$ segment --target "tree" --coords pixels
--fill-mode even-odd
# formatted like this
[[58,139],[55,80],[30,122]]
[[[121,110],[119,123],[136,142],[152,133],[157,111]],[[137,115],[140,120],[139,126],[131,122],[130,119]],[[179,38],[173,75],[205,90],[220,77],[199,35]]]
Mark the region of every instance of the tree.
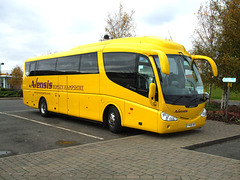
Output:
[[[240,92],[240,81],[239,77],[240,71],[240,22],[240,0],[210,0],[209,4],[204,7],[201,6],[198,12],[197,16],[199,24],[195,31],[195,37],[193,41],[193,45],[194,53],[199,53],[207,55],[213,58],[217,64],[218,68],[219,76],[219,80],[215,79],[214,84],[218,87],[222,88],[223,92],[221,107],[225,109],[226,102],[227,84],[222,82],[222,77],[237,77],[237,81],[234,85],[232,89],[237,92]],[[203,76],[207,76],[208,72],[204,71]],[[212,83],[207,77],[206,79],[208,83]]]
[[109,35],[111,37],[109,38],[118,39],[116,38],[130,37],[135,36],[135,25],[134,21],[133,16],[135,12],[132,9],[131,13],[127,13],[124,9],[122,4],[120,3],[119,9],[118,13],[110,14],[109,12],[106,20],[107,24],[105,28],[105,33]]
[[20,66],[15,66],[17,67],[13,68],[12,73],[12,77],[9,81],[9,83],[11,87],[12,88],[18,90],[22,89],[21,88],[23,75],[23,72]]
[[[216,56],[217,36],[217,29],[216,22],[214,14],[214,11],[211,6],[207,5],[205,7],[201,6],[196,15],[198,20],[198,25],[195,29],[194,34],[195,32],[195,35],[192,42],[193,44],[193,53],[196,54],[203,54],[212,58],[215,59],[217,55]],[[211,96],[212,84],[214,83],[215,79],[212,78],[212,74],[210,71],[210,67],[208,63],[203,61],[200,61],[197,63],[201,70],[203,79],[204,79],[204,83],[208,85],[209,87],[209,101],[210,103]]]

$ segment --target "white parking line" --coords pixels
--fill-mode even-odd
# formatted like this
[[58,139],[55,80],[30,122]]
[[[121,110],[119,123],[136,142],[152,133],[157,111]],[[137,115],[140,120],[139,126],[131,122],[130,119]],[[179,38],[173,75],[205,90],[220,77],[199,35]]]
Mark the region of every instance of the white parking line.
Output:
[[[34,111],[34,109],[29,109],[31,110],[27,109],[29,110],[16,110],[8,111],[4,111],[4,113],[9,113],[22,112],[30,111]],[[0,111],[0,113],[1,113],[1,112]]]
[[11,114],[4,112],[0,112],[0,114],[2,114],[18,118],[33,122],[43,125],[47,126],[52,127],[63,130],[74,133],[85,136],[100,140],[104,140],[104,138],[99,137],[92,135],[91,135],[84,133],[80,132],[65,128],[57,126],[56,126],[42,122],[35,120],[20,116],[12,114]]

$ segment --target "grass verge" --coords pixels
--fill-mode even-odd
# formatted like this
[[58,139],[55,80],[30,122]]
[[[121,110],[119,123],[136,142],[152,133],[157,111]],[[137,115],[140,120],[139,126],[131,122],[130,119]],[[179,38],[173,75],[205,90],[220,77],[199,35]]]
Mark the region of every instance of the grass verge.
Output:
[[[213,86],[211,94],[211,99],[222,99],[222,89],[221,89],[217,87]],[[229,100],[240,100],[240,93],[236,93],[232,91],[231,93],[231,87],[230,90]],[[205,88],[205,92],[209,92],[209,88],[207,85]]]

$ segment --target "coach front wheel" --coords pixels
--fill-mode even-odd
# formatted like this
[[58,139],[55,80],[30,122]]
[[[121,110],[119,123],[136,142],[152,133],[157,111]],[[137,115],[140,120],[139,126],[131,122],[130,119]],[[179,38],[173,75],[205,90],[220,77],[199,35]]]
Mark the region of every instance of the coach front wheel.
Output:
[[120,114],[119,113],[117,109],[118,108],[116,108],[113,106],[109,108],[107,120],[110,131],[114,133],[118,133],[122,131],[121,120]]

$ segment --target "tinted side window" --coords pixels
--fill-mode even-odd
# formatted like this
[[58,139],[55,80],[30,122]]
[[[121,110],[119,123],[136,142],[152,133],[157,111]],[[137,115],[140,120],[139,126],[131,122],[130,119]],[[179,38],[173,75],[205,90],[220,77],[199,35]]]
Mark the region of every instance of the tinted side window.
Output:
[[80,55],[76,55],[74,56],[70,56],[62,57],[58,58],[57,63],[56,72],[57,70],[58,74],[74,74],[79,73],[79,67]]
[[26,62],[25,65],[25,75],[28,76],[29,76],[30,72],[29,74],[30,62]]
[[147,97],[149,92],[149,88],[151,83],[154,83],[155,77],[154,78],[154,73],[150,62],[147,57],[143,56],[139,56],[138,63],[138,70],[137,75],[138,73],[137,79],[138,83],[137,84],[138,93],[143,95]]
[[153,83],[155,78],[151,64],[147,56],[131,53],[103,53],[105,71],[109,79],[118,84],[133,91],[137,92],[137,93],[147,97],[149,92],[150,83]]
[[95,74],[99,73],[98,66],[98,64],[97,53],[88,53],[90,54],[85,54],[81,55],[80,68],[80,73],[87,74]]
[[36,66],[37,62],[35,61],[34,61],[30,63],[29,74],[29,76],[33,76],[37,74],[35,74],[36,70]]
[[136,78],[136,64],[137,54],[129,53],[104,53],[103,57],[104,59],[104,65],[106,73],[109,79],[118,84],[131,90],[136,91],[137,89]]
[[56,66],[56,59],[50,59],[46,60],[42,60],[38,61],[37,70],[36,75],[52,75],[56,74],[55,68]]

